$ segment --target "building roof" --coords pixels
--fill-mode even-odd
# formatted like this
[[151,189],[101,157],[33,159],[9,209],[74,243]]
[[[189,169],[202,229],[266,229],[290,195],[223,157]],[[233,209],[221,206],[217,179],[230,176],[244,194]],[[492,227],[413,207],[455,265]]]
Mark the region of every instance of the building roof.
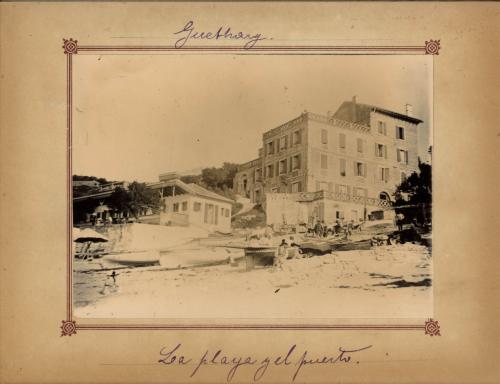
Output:
[[223,201],[230,203],[234,202],[230,199],[216,193],[208,190],[196,184],[192,183],[188,184],[187,184],[195,193],[195,194],[200,196]]
[[369,126],[370,122],[370,112],[376,112],[408,122],[416,124],[422,123],[423,121],[417,118],[371,105],[358,103],[354,101],[344,101],[332,117],[338,119]]
[[216,193],[208,190],[196,184],[192,183],[184,183],[181,179],[175,178],[177,179],[171,179],[167,181],[163,181],[152,183],[148,185],[151,188],[157,189],[168,186],[172,186],[174,185],[182,188],[185,192],[189,194],[211,199],[226,202],[231,204],[234,201],[230,199]]

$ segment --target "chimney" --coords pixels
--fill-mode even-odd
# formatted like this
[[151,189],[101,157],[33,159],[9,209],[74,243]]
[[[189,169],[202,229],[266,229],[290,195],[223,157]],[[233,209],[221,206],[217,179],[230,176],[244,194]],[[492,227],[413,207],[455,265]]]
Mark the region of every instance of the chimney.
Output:
[[411,104],[407,104],[405,105],[406,109],[406,115],[412,117],[413,115],[413,108]]
[[355,94],[352,98],[351,113],[351,121],[353,122],[357,122],[357,112],[356,114],[357,108],[357,97]]

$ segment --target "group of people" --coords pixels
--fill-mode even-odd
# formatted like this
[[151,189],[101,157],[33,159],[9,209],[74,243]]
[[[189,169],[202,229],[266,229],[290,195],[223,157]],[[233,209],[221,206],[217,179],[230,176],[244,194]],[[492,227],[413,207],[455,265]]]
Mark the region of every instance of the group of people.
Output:
[[317,237],[326,237],[330,235],[338,235],[343,233],[347,239],[351,237],[355,224],[353,219],[347,222],[337,219],[334,225],[330,225],[325,224],[324,220],[317,221],[314,227],[309,229],[309,233],[313,234]]
[[129,219],[125,217],[118,218],[120,217],[114,218],[110,215],[109,215],[104,219],[100,217],[98,217],[94,212],[90,217],[90,223],[94,226],[98,226],[116,224],[123,224],[128,223]]
[[288,259],[302,258],[303,256],[302,252],[300,249],[298,244],[294,242],[294,238],[292,235],[287,242],[287,239],[283,239],[278,247],[276,254],[274,258],[273,265],[274,269],[282,269],[284,261]]

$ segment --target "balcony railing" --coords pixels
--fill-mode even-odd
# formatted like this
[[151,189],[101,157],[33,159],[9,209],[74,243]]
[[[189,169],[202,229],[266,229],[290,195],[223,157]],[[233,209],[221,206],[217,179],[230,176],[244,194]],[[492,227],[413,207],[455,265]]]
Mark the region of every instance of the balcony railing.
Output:
[[325,199],[338,201],[349,202],[371,206],[375,206],[383,208],[390,208],[392,205],[391,201],[379,199],[366,197],[362,196],[355,196],[344,193],[340,193],[320,190],[322,191],[311,192],[307,192],[297,193],[297,201],[313,201],[321,199]]

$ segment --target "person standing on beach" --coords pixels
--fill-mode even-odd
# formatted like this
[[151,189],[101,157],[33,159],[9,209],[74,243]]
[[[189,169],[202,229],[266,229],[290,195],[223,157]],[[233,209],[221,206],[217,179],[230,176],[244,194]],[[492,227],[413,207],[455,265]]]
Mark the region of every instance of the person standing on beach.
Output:
[[398,229],[398,231],[402,231],[403,229],[404,215],[402,213],[398,213],[396,216],[396,222]]
[[273,266],[275,270],[279,268],[279,269],[283,270],[283,261],[286,259],[288,251],[288,244],[287,244],[285,239],[282,239],[282,241],[277,250],[276,255],[273,261]]

